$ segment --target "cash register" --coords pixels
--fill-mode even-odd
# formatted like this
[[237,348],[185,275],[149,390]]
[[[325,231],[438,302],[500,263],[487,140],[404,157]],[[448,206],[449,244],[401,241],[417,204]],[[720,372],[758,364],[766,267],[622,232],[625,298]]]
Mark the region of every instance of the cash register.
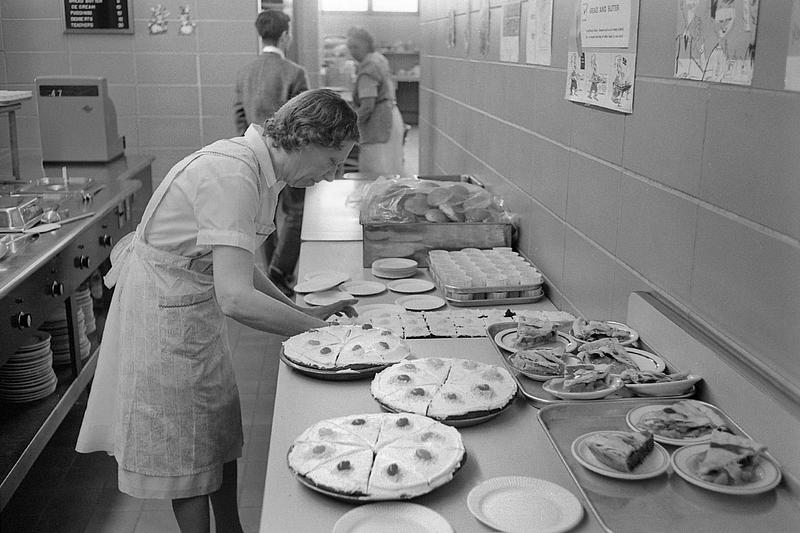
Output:
[[118,135],[116,114],[113,102],[109,99],[106,79],[102,77],[82,76],[43,76],[35,78],[35,94],[38,112],[43,162],[108,162],[124,153],[124,138]]

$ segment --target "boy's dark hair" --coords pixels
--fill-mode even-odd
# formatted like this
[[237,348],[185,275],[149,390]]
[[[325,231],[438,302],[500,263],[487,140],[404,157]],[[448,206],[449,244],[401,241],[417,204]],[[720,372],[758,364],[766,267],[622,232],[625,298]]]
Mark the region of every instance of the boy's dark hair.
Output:
[[255,26],[262,40],[276,43],[280,38],[283,33],[289,30],[290,17],[281,11],[272,9],[268,9],[259,13],[255,23]]

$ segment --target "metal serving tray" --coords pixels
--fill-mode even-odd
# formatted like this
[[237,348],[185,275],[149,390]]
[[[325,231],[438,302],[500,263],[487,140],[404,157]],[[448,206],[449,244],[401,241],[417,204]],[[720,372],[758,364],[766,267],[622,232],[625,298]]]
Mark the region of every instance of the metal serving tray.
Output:
[[69,194],[85,194],[93,188],[95,182],[92,178],[80,177],[69,177],[65,180],[64,178],[48,177],[42,177],[31,181],[15,190],[13,194],[20,195]]
[[26,197],[4,196],[0,198],[0,233],[13,233],[20,232],[31,227],[40,221],[43,214],[43,208],[38,197]]
[[[508,361],[511,352],[497,345],[495,338],[496,334],[507,329],[516,328],[516,322],[503,322],[487,325],[487,335],[493,346],[502,359],[504,364],[516,381],[521,392],[534,407],[541,408],[549,405],[562,404],[569,401],[555,397],[542,388],[543,382],[536,381],[525,376],[513,367]],[[569,400],[570,402],[589,403],[604,403],[616,401],[634,402],[639,401],[647,401],[648,397],[636,396],[628,389],[624,387],[604,398],[589,400]],[[685,393],[680,395],[653,397],[659,399],[663,398],[672,399],[689,398],[695,394],[696,390],[694,386]],[[659,355],[666,362],[668,372],[674,373],[678,370],[665,359]]]
[[[616,479],[596,474],[580,465],[572,455],[571,446],[575,439],[589,432],[603,430],[630,430],[625,421],[626,415],[630,410],[642,405],[671,403],[676,400],[637,398],[633,401],[599,402],[566,402],[545,407],[539,411],[538,418],[546,433],[599,523],[607,532],[624,533],[691,531],[724,532],[728,533],[794,531],[800,523],[800,509],[796,497],[783,481],[776,489],[760,494],[743,496],[715,493],[695,486],[683,480],[669,468],[666,473],[650,479],[636,481]],[[711,406],[724,418],[733,432],[751,438],[728,415],[719,409]],[[666,450],[671,454],[677,447],[664,444]]]

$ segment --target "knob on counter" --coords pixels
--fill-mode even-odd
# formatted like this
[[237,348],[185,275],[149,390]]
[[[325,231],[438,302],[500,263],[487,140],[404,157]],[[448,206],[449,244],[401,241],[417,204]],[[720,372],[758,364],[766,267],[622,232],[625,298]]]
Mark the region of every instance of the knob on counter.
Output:
[[90,268],[90,257],[85,255],[76,256],[74,262],[76,268],[82,269],[86,268],[86,269]]
[[104,234],[99,237],[99,243],[101,247],[111,247],[113,244],[113,239],[112,235]]
[[15,317],[12,317],[12,325],[17,328],[20,329],[30,328],[32,325],[32,316],[28,313],[23,312],[19,312]]
[[52,285],[50,287],[50,294],[55,297],[64,295],[64,287],[63,283],[57,281],[53,281]]

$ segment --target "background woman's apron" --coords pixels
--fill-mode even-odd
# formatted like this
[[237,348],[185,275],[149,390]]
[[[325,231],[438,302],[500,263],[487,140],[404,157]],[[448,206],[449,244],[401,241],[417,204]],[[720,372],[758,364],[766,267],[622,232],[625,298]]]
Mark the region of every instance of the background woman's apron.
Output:
[[[144,236],[149,220],[177,175],[196,158],[204,154],[230,155],[202,149],[175,166],[154,193],[136,231],[123,238],[111,253],[112,268],[106,277],[106,285],[117,286],[108,314],[93,386],[76,448],[80,452],[103,450],[115,455],[121,471],[165,478],[202,474],[240,456],[243,440],[239,398],[228,343],[226,321],[214,293],[211,252],[201,257],[189,258],[156,249],[145,243]],[[269,232],[271,220],[257,225],[260,237]],[[168,485],[160,490],[164,497],[186,497],[193,494],[169,495]],[[119,487],[125,491],[122,478]]]

